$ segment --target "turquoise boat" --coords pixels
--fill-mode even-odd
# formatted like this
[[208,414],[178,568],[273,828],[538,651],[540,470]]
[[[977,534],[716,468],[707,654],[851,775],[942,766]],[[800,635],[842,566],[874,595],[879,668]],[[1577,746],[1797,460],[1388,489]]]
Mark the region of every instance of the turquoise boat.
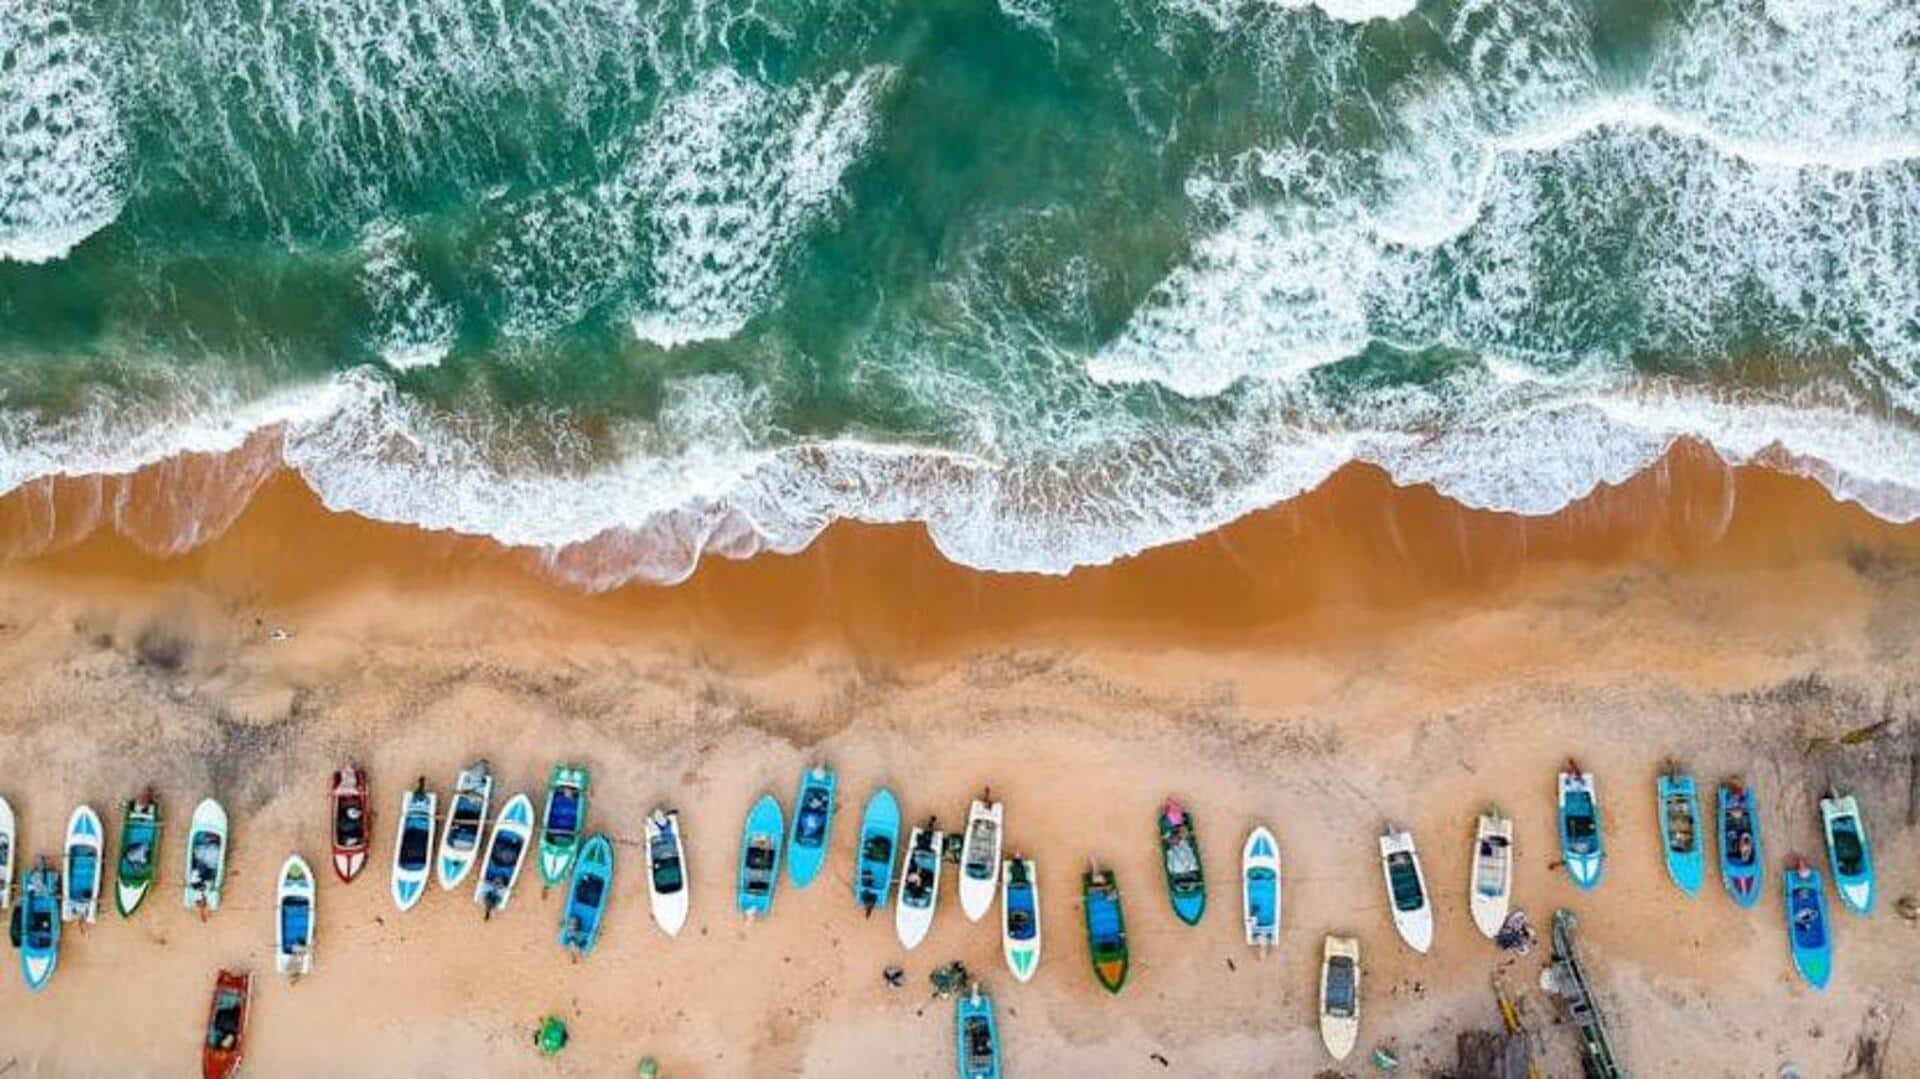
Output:
[[806,888],[817,877],[825,861],[829,847],[837,781],[835,773],[825,765],[816,765],[803,774],[799,789],[789,842],[788,871],[794,888]]
[[1704,854],[1700,807],[1695,780],[1692,776],[1675,770],[1670,770],[1658,777],[1660,823],[1666,867],[1672,882],[1688,896],[1697,895],[1704,881]]
[[1203,865],[1191,816],[1176,799],[1168,797],[1158,818],[1158,828],[1167,888],[1171,905],[1177,917],[1187,925],[1197,925],[1206,909],[1206,890]]
[[959,1079],[999,1079],[1002,1074],[998,1030],[991,999],[974,982],[956,1003],[956,1074]]
[[1820,803],[1823,825],[1835,890],[1846,908],[1861,916],[1871,913],[1875,897],[1875,875],[1870,843],[1857,801],[1852,795],[1842,796],[1836,791],[1831,791]]
[[1832,940],[1821,875],[1796,854],[1790,859],[1783,878],[1789,943],[1794,965],[1805,980],[1816,989],[1826,989],[1832,973]]
[[1605,866],[1604,836],[1599,805],[1592,775],[1584,771],[1576,761],[1569,760],[1558,776],[1558,814],[1562,859],[1571,881],[1582,890],[1591,890],[1601,882]]
[[577,958],[591,954],[597,943],[612,890],[614,859],[612,844],[604,834],[594,833],[580,846],[574,859],[558,938],[561,946]]
[[1761,873],[1762,853],[1760,823],[1751,788],[1736,778],[1717,785],[1721,875],[1726,889],[1737,904],[1744,908],[1751,908],[1757,903],[1763,890]]
[[743,830],[737,890],[737,909],[750,918],[770,913],[775,898],[784,830],[784,817],[778,800],[771,793],[763,794],[750,810]]
[[24,878],[20,898],[12,913],[10,935],[13,943],[20,952],[24,980],[30,990],[37,992],[47,984],[56,969],[61,931],[61,885],[59,872],[43,857]]
[[862,817],[858,853],[858,866],[853,887],[856,900],[869,917],[875,909],[887,905],[898,848],[901,820],[899,805],[891,790],[882,786],[869,798]]

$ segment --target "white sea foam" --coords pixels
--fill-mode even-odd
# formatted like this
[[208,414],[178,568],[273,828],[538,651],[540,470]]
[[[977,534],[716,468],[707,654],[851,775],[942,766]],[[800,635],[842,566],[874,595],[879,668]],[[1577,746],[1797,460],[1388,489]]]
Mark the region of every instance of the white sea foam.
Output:
[[400,225],[383,225],[370,230],[360,246],[364,257],[360,272],[361,287],[373,315],[372,346],[385,362],[396,371],[437,365],[450,353],[457,333],[457,314],[413,265],[409,235]]
[[1417,6],[1417,0],[1263,0],[1285,9],[1299,10],[1311,7],[1316,8],[1333,19],[1357,23],[1375,20],[1396,20],[1411,14]]
[[643,303],[630,318],[637,336],[666,348],[732,336],[769,303],[796,242],[832,208],[843,176],[871,139],[876,102],[889,76],[888,69],[874,68],[791,91],[777,91],[729,69],[710,70],[689,90],[663,103],[638,135],[630,164],[608,193],[614,206],[636,208],[641,216],[640,243],[646,254]]
[[97,47],[56,0],[0,0],[0,261],[43,262],[63,258],[75,245],[115,220],[124,202],[125,139],[112,93],[101,77]]

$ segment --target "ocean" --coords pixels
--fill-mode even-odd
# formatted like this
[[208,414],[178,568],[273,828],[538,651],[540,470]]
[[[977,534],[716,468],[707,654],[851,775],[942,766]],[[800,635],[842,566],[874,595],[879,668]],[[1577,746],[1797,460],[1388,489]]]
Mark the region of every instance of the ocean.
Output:
[[1700,439],[1726,460],[1795,471],[1886,520],[1920,519],[1920,5],[1908,0],[1437,0],[0,0],[0,492],[64,476],[126,473],[184,452],[223,453],[275,431],[278,456],[330,509],[556,551],[593,540],[609,552],[573,577],[585,589],[684,579],[702,556],[799,551],[835,521],[921,522],[946,558],[986,570],[1061,573],[1187,539],[1304,492],[1355,460],[1474,507],[1543,515],[1652,464],[1678,439]]

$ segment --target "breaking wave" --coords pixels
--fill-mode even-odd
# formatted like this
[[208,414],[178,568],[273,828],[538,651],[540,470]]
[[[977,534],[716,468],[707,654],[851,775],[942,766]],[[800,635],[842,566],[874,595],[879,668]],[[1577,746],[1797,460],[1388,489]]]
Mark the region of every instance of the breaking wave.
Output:
[[[552,572],[585,588],[683,580],[704,556],[798,551],[835,521],[922,522],[945,556],[978,569],[1060,573],[1187,539],[1304,492],[1356,460],[1478,508],[1546,514],[1649,466],[1680,439],[1703,440],[1724,459],[1795,472],[1893,522],[1920,518],[1920,10],[1907,3],[1740,2],[1672,10],[1635,52],[1584,3],[1367,0],[1126,0],[1110,7],[1019,0],[896,23],[884,3],[810,12],[843,38],[739,4],[312,2],[267,25],[241,0],[206,0],[176,29],[134,4],[155,34],[190,36],[185,61],[99,52],[89,28],[46,14],[26,36],[1,23],[0,257],[60,259],[118,289],[114,302],[146,319],[88,338],[88,317],[38,314],[44,339],[0,326],[0,491],[58,475],[123,474],[183,452],[234,453],[261,440],[332,509],[541,550]],[[207,334],[181,293],[255,273],[269,283],[258,316]],[[143,547],[170,553],[217,533],[267,474],[249,457],[187,533],[141,532]],[[149,189],[127,183],[128,130],[185,132]],[[71,245],[117,219],[140,257],[104,265]],[[165,230],[181,206],[236,223],[215,239]],[[0,310],[23,310],[42,266],[0,275]],[[0,13],[46,11],[40,0],[0,0]],[[333,79],[299,72],[312,55],[334,64]],[[231,76],[246,94],[201,93]]]

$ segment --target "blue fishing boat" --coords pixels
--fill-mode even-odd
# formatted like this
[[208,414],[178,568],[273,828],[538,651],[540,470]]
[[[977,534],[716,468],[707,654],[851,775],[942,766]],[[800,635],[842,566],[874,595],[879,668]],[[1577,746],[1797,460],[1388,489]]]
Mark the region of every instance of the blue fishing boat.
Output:
[[611,893],[614,864],[612,844],[603,833],[593,833],[579,848],[573,865],[558,939],[561,946],[577,958],[589,955],[595,948]]
[[862,819],[858,851],[858,865],[853,887],[856,900],[867,915],[887,903],[898,846],[901,818],[898,802],[889,788],[881,787],[869,798]]
[[1821,876],[1802,858],[1795,854],[1790,860],[1784,874],[1785,902],[1789,943],[1795,966],[1806,981],[1817,989],[1825,989],[1830,979],[1832,968],[1832,940]]
[[1823,825],[1835,889],[1844,905],[1856,914],[1865,915],[1871,912],[1875,896],[1875,876],[1870,844],[1857,800],[1851,795],[1842,796],[1836,791],[1831,791],[1820,803]]
[[1704,854],[1699,801],[1694,777],[1670,768],[1659,777],[1660,822],[1666,868],[1673,883],[1688,896],[1697,895],[1704,880]]
[[737,908],[749,918],[769,913],[775,897],[784,829],[784,817],[778,800],[771,794],[763,794],[750,810],[743,830],[737,890]]
[[1760,824],[1752,790],[1737,778],[1717,785],[1721,875],[1725,888],[1740,907],[1752,908],[1757,902],[1762,891],[1761,867],[1762,857]]
[[1205,912],[1207,898],[1203,866],[1192,817],[1176,799],[1168,797],[1157,820],[1165,877],[1171,906],[1179,919],[1187,925],[1196,925]]
[[1578,888],[1591,889],[1597,886],[1604,872],[1604,842],[1601,817],[1592,775],[1582,770],[1577,762],[1570,759],[1558,778],[1558,811],[1562,858],[1570,878]]
[[982,991],[977,983],[972,983],[968,992],[960,997],[956,1005],[956,1074],[959,1079],[998,1079],[1002,1075],[997,1024],[991,999]]
[[61,882],[59,872],[43,857],[23,880],[20,900],[12,912],[11,939],[20,952],[24,979],[29,989],[37,992],[45,986],[55,971],[61,927]]
[[795,888],[806,888],[819,874],[829,848],[836,787],[836,774],[824,765],[816,765],[803,774],[797,798],[788,855],[788,873]]
[[1255,826],[1243,845],[1242,871],[1243,913],[1247,943],[1264,955],[1267,949],[1277,945],[1281,903],[1280,858],[1276,840],[1265,826]]
[[1125,927],[1124,910],[1114,874],[1095,865],[1082,875],[1084,916],[1091,962],[1098,982],[1110,993],[1118,994],[1124,986],[1130,967],[1130,950]]

